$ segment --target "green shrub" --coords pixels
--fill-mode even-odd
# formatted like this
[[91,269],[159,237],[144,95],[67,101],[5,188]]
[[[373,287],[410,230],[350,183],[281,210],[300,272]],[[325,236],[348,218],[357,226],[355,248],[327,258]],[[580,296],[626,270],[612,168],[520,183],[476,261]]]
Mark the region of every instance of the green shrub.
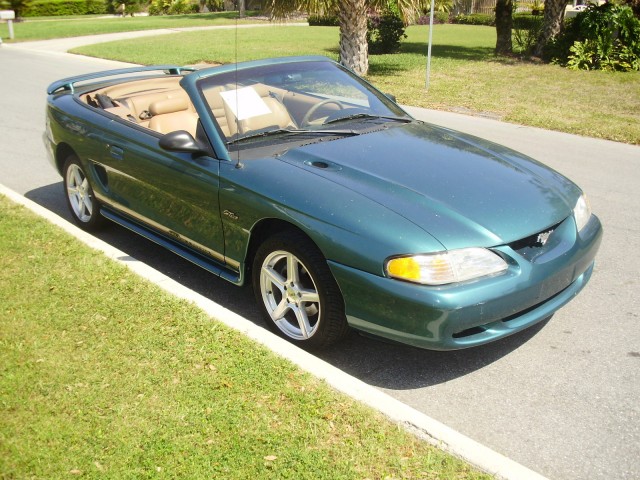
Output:
[[452,18],[452,23],[461,24],[472,25],[476,25],[495,26],[495,15],[483,14],[459,14]]
[[193,3],[189,0],[152,0],[152,1],[148,8],[148,13],[153,16],[160,15],[176,15],[193,13],[197,13],[199,9],[198,5]]
[[512,32],[513,38],[513,42],[516,52],[524,54],[530,54],[532,51],[542,30],[543,21],[543,17],[537,15],[521,14],[513,15],[513,28]]
[[171,7],[171,0],[154,0],[149,4],[148,11],[149,15],[155,16],[168,14]]
[[174,0],[171,5],[169,12],[170,15],[177,15],[193,13],[198,13],[198,6],[192,3],[188,0]]
[[579,13],[572,21],[567,23],[563,32],[551,45],[547,52],[551,60],[572,69],[618,71],[640,71],[640,21],[633,13],[631,7],[607,3],[599,6],[592,5],[584,11]]
[[[444,24],[449,23],[450,19],[450,13],[443,11],[434,11],[434,24]],[[416,24],[421,25],[430,25],[430,14],[426,14],[420,16],[416,22]]]
[[311,26],[339,26],[339,19],[335,16],[308,16],[308,24]]
[[404,23],[398,13],[389,10],[380,15],[370,15],[368,19],[368,28],[367,35],[369,54],[384,54],[397,52],[401,44],[401,39],[406,38]]
[[434,22],[440,23],[441,24],[445,24],[449,22],[450,18],[450,12],[440,11],[438,12],[434,12]]
[[621,0],[620,4],[621,3],[630,7],[633,11],[635,16],[639,18],[640,18],[640,0]]
[[97,14],[106,13],[107,6],[104,0],[36,0],[28,3],[22,12],[22,16],[26,17],[45,16],[80,15],[91,14]]
[[103,14],[107,13],[107,3],[103,0],[85,0],[86,4],[86,14]]
[[224,11],[225,7],[224,2],[224,0],[206,0],[205,3],[209,11],[212,12]]

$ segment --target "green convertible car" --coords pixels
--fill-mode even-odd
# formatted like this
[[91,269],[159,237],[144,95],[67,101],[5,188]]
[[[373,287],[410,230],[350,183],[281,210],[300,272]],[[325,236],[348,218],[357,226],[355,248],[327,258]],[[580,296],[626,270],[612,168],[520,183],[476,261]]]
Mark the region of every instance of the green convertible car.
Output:
[[87,231],[101,226],[107,219],[119,223],[236,285],[251,281],[260,307],[272,331],[305,348],[318,348],[336,342],[351,329],[428,349],[448,350],[480,345],[512,334],[547,318],[574,297],[590,279],[603,230],[582,191],[568,179],[540,163],[501,146],[477,138],[415,120],[387,96],[336,63],[323,57],[290,57],[195,70],[176,66],[143,67],[89,74],[61,80],[49,86],[45,139],[53,165],[64,178],[64,189],[73,220]]

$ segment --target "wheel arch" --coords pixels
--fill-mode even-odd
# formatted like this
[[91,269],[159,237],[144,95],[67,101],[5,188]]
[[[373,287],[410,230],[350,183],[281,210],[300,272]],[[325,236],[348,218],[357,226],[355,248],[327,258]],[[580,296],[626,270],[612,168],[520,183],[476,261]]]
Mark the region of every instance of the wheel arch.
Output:
[[64,164],[67,158],[71,155],[77,155],[74,149],[68,144],[64,142],[60,142],[56,147],[55,156],[55,161],[56,167],[59,173],[63,176],[63,170]]
[[317,244],[309,235],[296,225],[287,221],[275,218],[265,218],[256,223],[251,230],[247,252],[245,259],[245,270],[246,278],[250,278],[251,269],[258,248],[265,240],[274,235],[284,231],[291,230],[299,232],[304,235],[320,250]]

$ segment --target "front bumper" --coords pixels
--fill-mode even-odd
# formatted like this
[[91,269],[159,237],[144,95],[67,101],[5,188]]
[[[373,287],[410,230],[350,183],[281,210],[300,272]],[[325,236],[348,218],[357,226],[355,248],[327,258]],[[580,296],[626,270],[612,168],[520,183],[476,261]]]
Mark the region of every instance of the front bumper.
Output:
[[507,260],[509,268],[505,274],[460,284],[435,287],[413,284],[375,275],[330,262],[330,266],[343,294],[349,324],[357,330],[403,343],[432,350],[452,350],[481,345],[513,334],[546,319],[571,300],[588,283],[593,271],[595,257],[602,239],[602,227],[597,217],[593,216],[587,225],[578,235],[572,216],[560,224],[548,244],[534,259],[527,259],[506,245],[493,249]]

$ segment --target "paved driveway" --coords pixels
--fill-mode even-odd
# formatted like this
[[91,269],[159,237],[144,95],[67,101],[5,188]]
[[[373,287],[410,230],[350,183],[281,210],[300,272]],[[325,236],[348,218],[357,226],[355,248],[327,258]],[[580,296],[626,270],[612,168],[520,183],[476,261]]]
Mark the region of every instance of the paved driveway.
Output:
[[[637,192],[640,181],[640,148],[441,112],[417,110],[415,116],[493,139],[532,155],[574,179],[589,193],[594,209],[604,224],[605,234],[593,280],[580,296],[545,324],[487,347],[451,353],[428,352],[379,342],[356,335],[321,356],[342,369],[536,471],[556,479],[640,479],[640,302],[639,297],[640,203]],[[41,140],[46,85],[56,78],[123,65],[70,55],[26,51],[5,46],[0,49],[0,182],[67,218],[59,177],[47,163]],[[101,237],[247,318],[260,322],[249,288],[235,288],[116,226]]]

